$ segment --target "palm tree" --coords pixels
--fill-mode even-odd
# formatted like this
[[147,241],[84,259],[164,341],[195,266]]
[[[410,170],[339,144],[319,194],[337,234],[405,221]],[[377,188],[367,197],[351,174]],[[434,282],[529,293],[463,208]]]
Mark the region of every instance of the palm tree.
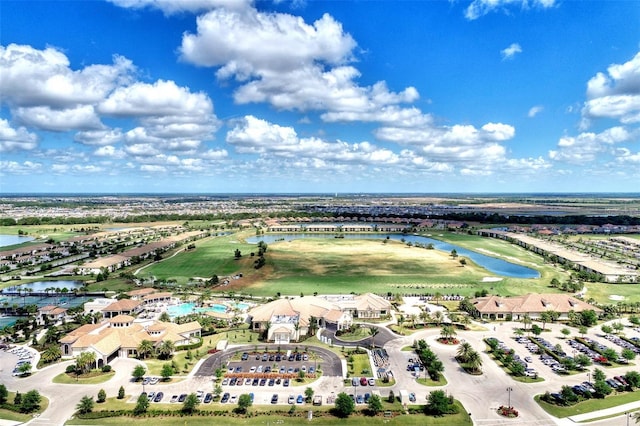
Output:
[[456,335],[456,332],[453,326],[449,325],[444,325],[441,330],[441,338],[448,341]]
[[540,319],[542,322],[542,328],[544,331],[546,324],[546,323],[551,321],[552,317],[550,313],[545,311],[540,314]]
[[378,328],[374,326],[370,326],[369,328],[371,335],[371,347],[372,349],[375,348],[375,336],[379,333],[379,329]]
[[525,331],[527,331],[527,327],[532,321],[529,314],[527,313],[525,313],[521,320],[524,326]]
[[476,351],[475,350],[470,353],[469,354],[466,363],[468,368],[475,372],[481,371],[482,361],[480,354]]
[[459,347],[456,354],[460,361],[466,363],[468,360],[469,356],[474,350],[471,344],[467,342],[463,342]]
[[138,356],[143,359],[146,358],[146,355],[151,353],[154,349],[154,347],[153,342],[150,341],[145,339],[141,341],[137,348]]
[[175,348],[174,343],[170,340],[165,340],[161,342],[156,351],[157,355],[159,358],[168,359],[172,354]]
[[439,326],[441,323],[444,317],[442,311],[438,310],[435,313],[434,311],[433,317],[436,322],[437,325]]

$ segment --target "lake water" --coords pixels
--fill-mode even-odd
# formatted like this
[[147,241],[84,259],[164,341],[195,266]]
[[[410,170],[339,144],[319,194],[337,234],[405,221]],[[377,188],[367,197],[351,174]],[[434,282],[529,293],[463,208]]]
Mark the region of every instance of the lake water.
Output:
[[[11,307],[15,305],[20,306],[18,307],[34,304],[40,307],[50,305],[64,306],[66,308],[78,306],[95,297],[93,296],[85,296],[75,297],[72,294],[57,293],[54,290],[49,292],[50,296],[11,296],[0,294],[0,306],[5,307]],[[76,281],[60,280],[62,281],[41,281],[22,284],[5,288],[5,291],[16,291],[23,290],[27,288],[31,289],[35,292],[44,292],[47,288],[51,289],[60,288],[58,289],[67,288],[72,293],[73,289],[81,287],[82,282]]]
[[[388,237],[393,240],[400,241],[403,239],[407,242],[426,244],[433,244],[435,249],[450,253],[454,248],[460,257],[461,256],[468,258],[478,265],[495,274],[508,277],[521,278],[540,278],[539,272],[533,269],[479,253],[459,246],[423,236],[398,234],[351,234],[345,233],[339,235],[347,239],[365,239],[382,240]],[[295,239],[308,238],[335,238],[336,234],[298,233],[283,233],[279,234],[271,234],[247,238],[246,242],[256,244],[260,241],[270,244],[279,241],[290,241]]]
[[29,236],[7,235],[0,235],[0,247],[10,246],[20,244],[34,240],[34,238]]

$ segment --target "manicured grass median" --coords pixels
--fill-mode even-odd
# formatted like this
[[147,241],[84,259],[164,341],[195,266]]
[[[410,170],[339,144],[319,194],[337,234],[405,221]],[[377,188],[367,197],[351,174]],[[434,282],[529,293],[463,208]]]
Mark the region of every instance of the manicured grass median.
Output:
[[66,384],[78,384],[82,385],[91,384],[96,384],[103,383],[111,379],[115,375],[114,371],[107,373],[97,372],[93,375],[75,377],[75,375],[70,375],[66,373],[62,373],[58,375],[52,379],[53,383]]
[[561,418],[587,413],[613,407],[632,402],[637,402],[640,397],[640,391],[633,392],[627,392],[616,395],[611,395],[602,399],[591,399],[580,402],[572,406],[565,407],[547,403],[541,400],[541,395],[536,395],[534,398],[537,403],[548,413],[556,417]]

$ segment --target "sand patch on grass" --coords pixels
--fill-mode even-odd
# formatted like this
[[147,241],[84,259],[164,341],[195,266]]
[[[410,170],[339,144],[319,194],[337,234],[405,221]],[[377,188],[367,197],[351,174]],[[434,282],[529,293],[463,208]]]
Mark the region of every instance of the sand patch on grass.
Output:
[[621,301],[625,299],[625,297],[620,295],[610,295],[609,298],[611,300],[617,301]]
[[498,282],[503,280],[503,278],[497,277],[483,277],[482,280],[482,282]]

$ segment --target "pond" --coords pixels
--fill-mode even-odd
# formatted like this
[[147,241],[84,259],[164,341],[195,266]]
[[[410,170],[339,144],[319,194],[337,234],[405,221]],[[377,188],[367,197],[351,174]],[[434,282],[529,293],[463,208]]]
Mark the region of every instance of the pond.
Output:
[[15,235],[8,235],[0,234],[0,248],[7,246],[17,245],[34,240],[34,237]]
[[20,284],[15,286],[8,287],[4,290],[11,291],[19,291],[28,288],[35,292],[44,292],[48,289],[54,289],[50,292],[55,292],[55,289],[61,289],[66,288],[70,291],[82,287],[82,281],[60,280],[58,281],[37,281],[29,283]]
[[[465,257],[471,260],[478,265],[495,274],[508,277],[521,278],[540,278],[539,272],[533,269],[497,258],[485,255],[453,244],[422,236],[407,234],[352,234],[344,233],[339,235],[347,239],[367,239],[382,240],[388,237],[393,240],[425,244],[433,244],[434,248],[449,253],[455,249],[459,256]],[[257,244],[260,241],[270,244],[279,241],[290,241],[295,239],[308,238],[335,238],[335,233],[326,234],[314,233],[278,233],[252,237],[245,239],[249,243]]]

